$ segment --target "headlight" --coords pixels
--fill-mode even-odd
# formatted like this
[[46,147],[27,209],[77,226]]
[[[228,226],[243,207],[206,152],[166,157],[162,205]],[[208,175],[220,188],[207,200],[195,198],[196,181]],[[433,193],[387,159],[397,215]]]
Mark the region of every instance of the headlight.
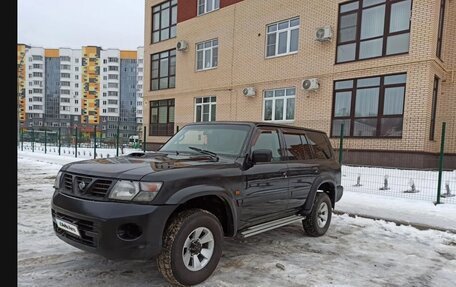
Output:
[[54,186],[55,189],[59,189],[60,188],[60,184],[61,180],[62,172],[59,171],[55,179]]
[[163,183],[149,182],[139,182],[135,181],[119,180],[114,186],[110,193],[109,198],[118,200],[146,202],[153,200],[160,189]]

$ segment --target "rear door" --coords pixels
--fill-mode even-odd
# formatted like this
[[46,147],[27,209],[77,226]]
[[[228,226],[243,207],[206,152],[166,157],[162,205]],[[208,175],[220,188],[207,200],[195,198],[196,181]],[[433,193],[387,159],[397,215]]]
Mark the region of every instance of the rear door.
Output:
[[289,198],[288,179],[286,173],[288,168],[287,163],[283,161],[282,149],[280,143],[280,138],[278,128],[259,128],[253,137],[251,146],[251,151],[259,149],[268,149],[272,151],[272,162],[257,163],[244,172],[246,186],[243,194],[242,205],[242,213],[241,220],[244,225],[252,225],[273,218],[278,217],[286,211]]
[[291,209],[298,209],[303,206],[309,194],[312,185],[319,172],[319,164],[314,161],[312,147],[309,143],[305,135],[304,131],[291,129],[282,129],[285,146],[285,157],[288,169],[287,173],[289,181],[290,194],[290,199],[288,207]]

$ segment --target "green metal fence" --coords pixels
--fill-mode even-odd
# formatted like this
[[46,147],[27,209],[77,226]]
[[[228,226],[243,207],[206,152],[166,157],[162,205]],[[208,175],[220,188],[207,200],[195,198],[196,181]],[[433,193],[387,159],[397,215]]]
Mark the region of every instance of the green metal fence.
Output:
[[[425,169],[394,167],[364,166],[349,164],[345,164],[344,159],[352,152],[356,151],[356,139],[359,143],[359,139],[345,137],[346,133],[346,128],[344,124],[340,124],[340,133],[338,137],[338,159],[342,166],[342,184],[347,192],[354,192],[365,193],[374,195],[389,196],[412,199],[431,201],[436,204],[447,203],[456,204],[456,171],[449,168],[444,168],[446,159],[453,161],[446,146],[447,141],[455,142],[456,128],[452,126],[451,138],[449,138],[447,132],[448,126],[446,122],[442,122],[440,136],[438,140],[439,152],[439,157],[433,168]],[[454,166],[454,164],[448,164],[448,166]]]

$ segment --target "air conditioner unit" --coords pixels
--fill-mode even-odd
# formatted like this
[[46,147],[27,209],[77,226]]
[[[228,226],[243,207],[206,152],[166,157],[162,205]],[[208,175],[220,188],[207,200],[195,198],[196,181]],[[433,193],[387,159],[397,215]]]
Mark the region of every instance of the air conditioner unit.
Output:
[[182,40],[183,41],[178,41],[176,47],[177,50],[179,51],[183,51],[187,50],[188,46],[188,43],[187,42]]
[[244,88],[243,91],[243,95],[249,97],[254,96],[256,95],[256,91],[254,87],[246,87],[248,88]]
[[303,80],[302,84],[302,88],[307,91],[314,91],[318,89],[319,89],[319,83],[318,79],[314,78],[310,79]]
[[332,30],[330,26],[327,26],[319,28],[316,31],[316,40],[322,42],[326,41],[330,41],[332,38]]

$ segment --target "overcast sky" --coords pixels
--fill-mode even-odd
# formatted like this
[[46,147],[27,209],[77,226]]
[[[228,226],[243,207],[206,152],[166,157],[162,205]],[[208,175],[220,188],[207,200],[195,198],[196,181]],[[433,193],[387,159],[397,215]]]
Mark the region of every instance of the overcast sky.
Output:
[[144,46],[144,12],[145,0],[18,0],[18,43],[47,48],[58,48],[62,47],[77,48],[89,45],[100,46],[104,49],[114,48],[135,50],[139,46]]

